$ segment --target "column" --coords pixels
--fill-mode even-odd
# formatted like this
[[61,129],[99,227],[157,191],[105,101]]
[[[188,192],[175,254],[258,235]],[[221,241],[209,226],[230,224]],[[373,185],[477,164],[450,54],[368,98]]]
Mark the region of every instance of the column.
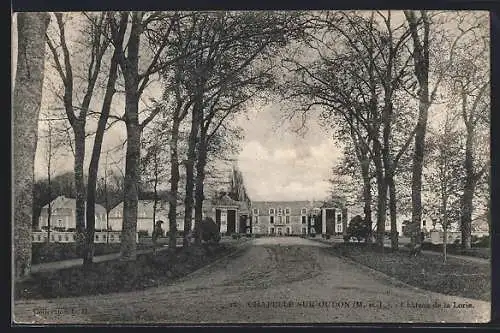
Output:
[[240,221],[239,217],[240,219],[238,212],[239,212],[236,208],[235,211],[235,231],[238,235],[239,231],[239,227]]
[[324,208],[321,209],[322,213],[322,234],[326,234],[326,209]]

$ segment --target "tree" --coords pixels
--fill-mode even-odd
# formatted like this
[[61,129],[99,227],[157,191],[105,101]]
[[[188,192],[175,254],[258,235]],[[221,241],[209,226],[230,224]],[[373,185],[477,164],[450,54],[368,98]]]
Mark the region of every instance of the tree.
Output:
[[[411,56],[405,49],[409,33],[403,24],[394,26],[391,19],[391,10],[386,14],[376,11],[367,14],[339,13],[320,15],[316,19],[323,37],[319,39],[313,35],[313,43],[308,44],[315,52],[316,59],[299,61],[292,59],[286,60],[296,66],[292,70],[297,74],[284,89],[292,89],[291,97],[302,104],[302,113],[307,112],[317,105],[323,109],[321,116],[327,126],[335,127],[335,136],[343,140],[348,140],[354,144],[348,152],[356,157],[364,183],[366,223],[371,223],[371,180],[370,163],[373,163],[377,189],[377,244],[383,247],[387,202],[387,191],[389,190],[389,205],[392,235],[391,240],[393,248],[397,248],[396,211],[396,189],[395,176],[399,161],[408,149],[415,131],[411,122],[411,112],[403,104],[397,105],[397,100],[408,98],[407,90],[411,84],[409,78],[408,68]],[[406,122],[409,126],[395,127]]]
[[439,212],[439,222],[443,228],[444,233],[443,238],[443,251],[444,261],[446,261],[447,255],[447,231],[453,220],[452,219],[454,212],[459,211],[459,200],[458,200],[463,170],[461,163],[461,156],[463,155],[462,142],[456,139],[461,137],[460,129],[457,126],[458,117],[449,108],[445,112],[445,119],[436,131],[430,131],[430,136],[429,141],[426,145],[427,149],[431,150],[430,157],[431,163],[428,163],[427,182],[433,195],[431,195],[432,200],[429,204],[432,210]]
[[212,139],[230,116],[241,110],[244,104],[254,96],[256,87],[265,88],[270,77],[265,70],[251,70],[253,64],[265,56],[269,57],[276,46],[284,45],[290,37],[300,31],[293,15],[273,13],[242,13],[223,12],[202,14],[194,31],[193,40],[194,48],[203,48],[207,52],[199,52],[186,59],[189,63],[191,83],[187,88],[193,98],[193,106],[191,112],[191,126],[188,141],[188,151],[185,163],[186,173],[184,229],[185,233],[184,246],[188,245],[187,235],[191,229],[193,198],[193,191],[196,199],[195,210],[195,224],[199,224],[202,218],[203,186],[209,146]]
[[[77,252],[88,259],[88,249],[84,249],[85,239],[85,204],[86,188],[84,178],[84,169],[86,126],[87,118],[92,100],[101,70],[103,59],[110,44],[109,40],[101,37],[105,24],[105,13],[100,13],[94,24],[86,22],[82,36],[89,39],[82,42],[90,50],[89,61],[78,59],[78,63],[84,63],[83,76],[78,72],[74,55],[76,50],[71,50],[69,41],[66,35],[66,19],[78,19],[71,14],[54,13],[57,25],[57,32],[59,41],[58,45],[47,35],[47,44],[51,53],[54,66],[62,83],[64,91],[62,98],[67,118],[72,129],[74,138],[74,171],[76,195],[76,230]],[[84,92],[79,106],[73,101],[78,100],[78,88],[81,78],[83,77]],[[63,51],[60,55],[59,48]],[[77,51],[84,52],[82,49]]]
[[162,184],[164,179],[167,178],[167,171],[169,166],[168,151],[165,147],[168,147],[169,138],[165,130],[154,127],[151,131],[152,133],[148,135],[145,134],[146,139],[142,140],[143,145],[143,149],[146,153],[141,160],[142,168],[142,175],[141,184],[148,185],[152,185],[153,189],[153,208],[152,227],[153,231],[156,221],[156,214],[159,197],[158,192],[158,187]]
[[489,112],[490,106],[489,93],[490,89],[488,21],[487,15],[476,14],[468,17],[462,17],[458,28],[464,36],[457,47],[459,51],[455,58],[453,70],[450,74],[451,88],[455,93],[454,101],[460,106],[460,114],[465,127],[465,156],[464,160],[465,176],[461,207],[461,221],[462,243],[463,248],[467,249],[471,248],[471,226],[474,196],[479,182],[484,178],[489,166],[489,152],[487,146],[479,143],[489,141]]
[[45,13],[17,13],[17,62],[13,101],[13,136],[14,140],[13,153],[13,162],[14,212],[14,226],[13,230],[14,240],[14,270],[15,278],[23,278],[29,276],[31,269],[31,239],[33,202],[34,164],[37,142],[38,120],[42,96],[42,89],[44,76],[45,54],[45,33],[50,21],[50,16]]
[[[161,105],[155,105],[143,121],[139,121],[139,101],[152,76],[167,67],[175,63],[177,59],[162,60],[163,51],[169,46],[171,34],[180,18],[178,13],[168,13],[155,12],[151,13],[137,12],[122,12],[117,14],[120,24],[111,24],[111,39],[117,53],[118,64],[123,74],[125,90],[125,108],[123,117],[127,132],[127,141],[124,192],[123,223],[121,241],[121,260],[136,260],[136,241],[138,192],[141,140],[141,134],[145,126],[153,120],[155,116],[162,111]],[[141,50],[146,50],[144,56],[151,57],[144,70],[139,67],[139,59],[142,54]],[[147,37],[147,46],[140,43],[143,36]],[[127,44],[123,43],[126,31],[128,36]],[[116,22],[116,16],[112,19]]]
[[[45,158],[47,169],[47,186],[48,194],[49,202],[48,200],[47,221],[47,242],[50,243],[51,222],[52,208],[51,206],[53,194],[52,195],[53,188],[52,179],[54,171],[53,167],[53,163],[61,144],[61,141],[57,142],[58,141],[55,137],[56,134],[53,129],[53,119],[47,118],[49,119],[45,119],[47,126],[46,137],[45,154]],[[56,142],[53,142],[55,138]]]

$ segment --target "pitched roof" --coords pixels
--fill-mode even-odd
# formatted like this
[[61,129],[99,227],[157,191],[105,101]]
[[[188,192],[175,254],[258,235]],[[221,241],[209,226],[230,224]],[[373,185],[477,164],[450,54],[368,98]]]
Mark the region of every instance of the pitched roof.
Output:
[[[68,198],[64,196],[60,196],[56,198],[51,202],[51,209],[54,210],[54,209],[69,208],[75,210],[76,210],[76,199],[74,198]],[[103,206],[99,204],[95,204],[95,213],[98,214],[105,214],[106,210]],[[48,209],[48,204],[44,206],[42,207]],[[85,204],[86,206],[86,201]]]
[[212,202],[213,205],[220,206],[234,206],[239,207],[241,202],[231,199],[226,193],[223,197],[216,199],[215,198]]
[[[153,217],[154,200],[138,200],[138,215],[141,216]],[[156,215],[163,214],[161,213],[167,214],[168,212],[168,203],[164,201],[157,201],[156,214]],[[123,202],[121,202],[113,208],[112,211],[113,212],[117,210],[122,211],[123,209]]]

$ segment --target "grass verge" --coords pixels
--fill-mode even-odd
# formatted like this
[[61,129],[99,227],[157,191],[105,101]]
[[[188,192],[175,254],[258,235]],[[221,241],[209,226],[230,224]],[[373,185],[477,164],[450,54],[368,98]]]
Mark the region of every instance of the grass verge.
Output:
[[416,257],[410,257],[406,251],[392,251],[388,249],[381,250],[367,244],[361,243],[356,244],[350,243],[341,243],[325,249],[330,253],[347,258],[378,271],[382,272],[409,285],[423,289],[444,294],[464,297],[486,301],[491,301],[491,270],[489,264],[478,263],[456,258],[448,258],[446,264],[440,256],[422,254]]
[[35,273],[28,279],[15,284],[14,293],[15,300],[26,299],[45,299],[102,294],[140,290],[167,284],[196,270],[230,253],[235,249],[235,245],[227,244],[208,245],[199,246],[192,246],[186,249],[178,248],[173,251],[162,251],[155,255],[151,253],[138,255],[136,261],[130,262],[123,262],[116,260],[98,263],[94,263],[90,269],[86,271],[80,266],[56,271]]
[[[75,243],[34,243],[32,246],[32,264],[34,265],[44,263],[81,258],[77,253]],[[120,252],[120,243],[111,243],[107,244],[103,243],[96,243],[94,255],[97,256]],[[145,240],[141,240],[137,245],[138,250],[150,248],[153,246],[150,238]],[[161,240],[161,244],[168,243],[166,238]]]
[[[454,244],[447,244],[447,253],[455,255],[461,255],[475,257],[485,259],[491,259],[491,249],[487,247],[473,247],[470,249],[462,249],[460,245]],[[425,243],[422,245],[422,249],[425,250],[442,253],[442,249],[443,245],[441,244],[438,245],[429,243]]]

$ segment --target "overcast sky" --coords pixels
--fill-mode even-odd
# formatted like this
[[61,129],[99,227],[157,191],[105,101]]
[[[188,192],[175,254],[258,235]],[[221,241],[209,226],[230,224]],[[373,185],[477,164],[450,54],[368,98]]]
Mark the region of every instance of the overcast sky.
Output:
[[238,159],[238,165],[244,175],[249,194],[252,200],[303,200],[324,199],[328,193],[330,173],[335,161],[341,155],[341,150],[335,146],[329,135],[316,124],[313,120],[308,123],[308,131],[303,135],[296,134],[291,128],[295,125],[288,122],[283,122],[280,104],[271,104],[264,107],[250,110],[247,119],[242,117],[240,123],[245,131],[245,138],[242,144],[242,150]]
[[[239,118],[238,123],[244,130],[245,137],[241,144],[242,150],[237,159],[239,167],[243,174],[249,194],[252,200],[301,200],[324,199],[330,190],[328,180],[331,173],[331,169],[340,156],[342,149],[334,144],[331,135],[327,133],[312,120],[308,124],[309,130],[302,136],[297,134],[290,129],[291,124],[282,120],[281,106],[278,102],[262,106],[256,106],[249,109],[247,115]],[[118,124],[105,135],[104,151],[120,144],[126,136],[124,124]],[[46,172],[46,163],[43,156],[44,142],[40,139],[36,157],[35,178],[44,177]],[[73,170],[73,157],[70,153],[53,162],[57,166],[58,173]],[[13,28],[12,64],[15,71],[17,53],[16,32]],[[110,159],[123,163],[124,149],[114,154]],[[121,101],[115,96],[114,107],[120,114],[123,109]],[[88,142],[86,161],[87,166],[90,159],[92,137]],[[55,70],[47,70],[46,74],[55,75]],[[435,113],[431,112],[430,117],[431,124]],[[44,90],[44,98],[49,95]],[[16,22],[14,17],[13,23],[15,29]]]

